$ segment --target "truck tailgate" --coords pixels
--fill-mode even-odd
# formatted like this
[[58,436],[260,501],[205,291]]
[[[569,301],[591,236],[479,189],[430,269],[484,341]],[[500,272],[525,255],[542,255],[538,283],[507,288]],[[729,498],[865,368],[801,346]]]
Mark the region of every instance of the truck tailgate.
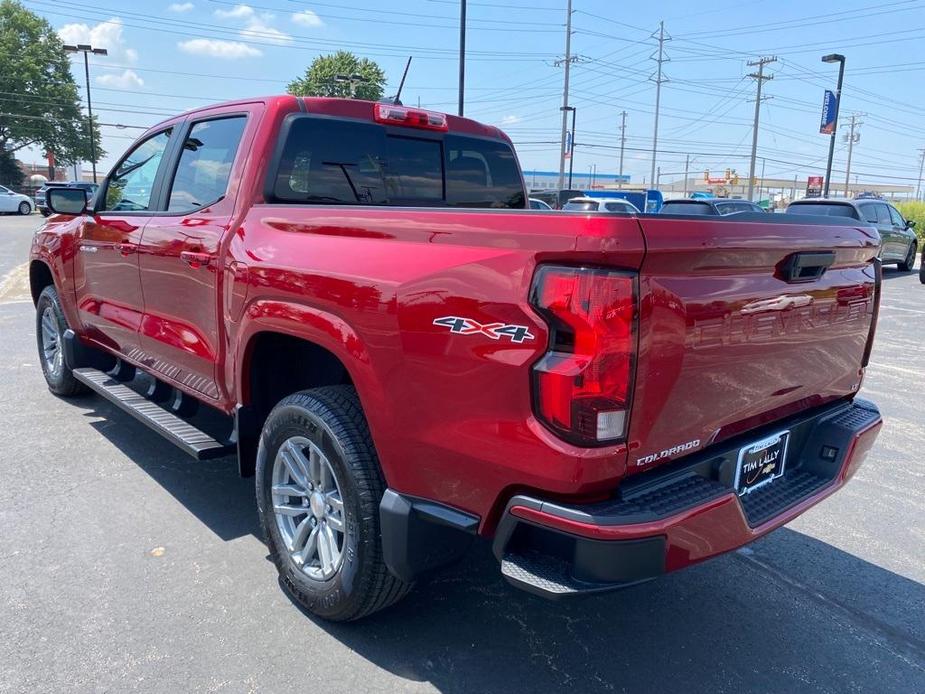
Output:
[[699,220],[646,216],[639,219],[648,250],[640,272],[639,350],[629,436],[628,473],[639,472],[801,410],[856,393],[860,385],[867,342],[879,294],[874,264],[880,241],[873,229],[847,224],[815,225],[782,216],[758,222],[754,216]]

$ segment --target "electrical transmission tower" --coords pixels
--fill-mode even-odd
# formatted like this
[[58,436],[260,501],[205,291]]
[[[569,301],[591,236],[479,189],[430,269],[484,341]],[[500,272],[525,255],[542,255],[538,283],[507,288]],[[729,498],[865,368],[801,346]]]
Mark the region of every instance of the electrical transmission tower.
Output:
[[651,34],[651,38],[657,39],[658,43],[658,48],[657,53],[653,53],[649,58],[657,61],[657,71],[655,75],[648,78],[656,83],[656,93],[652,155],[651,170],[650,178],[654,185],[656,175],[658,134],[661,85],[669,79],[663,75],[663,62],[670,62],[670,58],[665,56],[664,47],[665,42],[671,40],[671,36],[666,34],[664,27],[664,21],[660,21],[659,32]]
[[563,189],[565,170],[565,156],[569,108],[569,86],[570,66],[576,59],[571,53],[572,17],[572,1],[568,0],[567,9],[565,55],[563,60],[554,62],[556,66],[564,65],[563,101],[561,110],[562,114],[559,170],[558,183],[559,190]]
[[762,100],[762,86],[765,81],[773,79],[773,75],[764,75],[764,66],[777,61],[777,57],[763,57],[756,61],[748,62],[749,67],[758,67],[757,73],[750,73],[748,76],[756,80],[757,84],[757,92],[755,102],[755,108],[751,154],[748,184],[748,200],[753,200],[755,177],[756,159],[758,135],[760,108]]

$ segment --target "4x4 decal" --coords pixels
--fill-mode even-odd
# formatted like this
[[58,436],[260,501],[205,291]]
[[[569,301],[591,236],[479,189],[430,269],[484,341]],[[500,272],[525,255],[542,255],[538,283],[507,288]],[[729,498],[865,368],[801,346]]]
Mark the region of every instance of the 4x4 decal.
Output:
[[535,339],[534,335],[530,333],[527,326],[508,324],[497,322],[484,324],[469,318],[454,316],[445,316],[434,320],[432,324],[447,328],[453,333],[463,335],[484,335],[494,340],[499,340],[503,336],[509,337],[512,342],[517,343]]

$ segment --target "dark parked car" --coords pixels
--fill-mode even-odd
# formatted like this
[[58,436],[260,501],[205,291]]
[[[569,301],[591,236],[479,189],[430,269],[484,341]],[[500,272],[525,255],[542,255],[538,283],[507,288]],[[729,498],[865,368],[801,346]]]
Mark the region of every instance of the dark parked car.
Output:
[[59,182],[51,181],[45,183],[42,187],[37,190],[34,197],[35,207],[40,211],[43,216],[49,216],[51,212],[46,205],[46,192],[49,187],[63,188],[78,188],[84,190],[89,201],[100,186],[96,183],[72,181],[73,182]]
[[747,212],[759,212],[764,214],[765,210],[755,203],[746,200],[715,198],[700,198],[696,199],[674,199],[665,201],[660,211],[663,214],[675,214],[713,216],[723,216],[731,214]]
[[900,271],[907,272],[913,270],[918,244],[917,237],[913,229],[915,222],[905,220],[895,207],[882,200],[871,198],[850,200],[840,199],[823,199],[816,198],[793,201],[785,211],[789,214],[844,217],[865,222],[876,227],[881,237],[881,247],[880,258],[884,264],[895,263]]

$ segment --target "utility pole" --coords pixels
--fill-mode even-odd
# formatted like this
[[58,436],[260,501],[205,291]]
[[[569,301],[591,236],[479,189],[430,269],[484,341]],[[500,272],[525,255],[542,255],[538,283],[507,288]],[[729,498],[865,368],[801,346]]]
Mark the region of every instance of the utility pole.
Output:
[[852,114],[849,127],[848,142],[848,150],[846,170],[845,193],[845,199],[849,198],[851,162],[852,157],[853,145],[860,140],[860,133],[855,134],[856,129],[863,123],[857,121],[857,114]]
[[690,159],[690,154],[686,155],[684,175],[683,196],[685,199],[688,194],[688,179]]
[[651,167],[651,177],[654,182],[656,175],[659,115],[660,109],[660,93],[662,83],[668,81],[663,75],[663,63],[668,60],[664,55],[664,42],[671,39],[670,35],[666,40],[664,27],[664,21],[660,21],[659,31],[657,35],[653,33],[650,38],[657,38],[658,42],[658,46],[657,59],[654,54],[649,58],[657,60],[657,76],[653,79],[651,76],[650,79],[656,83],[656,94],[654,124],[653,141],[653,147]]
[[627,112],[622,110],[621,115],[622,119],[621,126],[621,138],[620,151],[619,170],[620,180],[617,187],[622,187],[622,180],[624,169],[624,154],[626,139],[625,133]]
[[748,67],[758,66],[758,73],[749,73],[749,76],[757,81],[757,90],[755,106],[752,145],[750,163],[748,190],[748,200],[752,201],[754,191],[756,158],[758,134],[760,110],[760,106],[762,99],[762,90],[763,82],[774,78],[771,76],[764,75],[764,65],[778,61],[776,57],[763,57],[756,61],[749,62]]
[[94,48],[90,45],[86,44],[79,44],[75,45],[64,45],[63,47],[66,53],[83,53],[85,66],[85,71],[87,98],[89,137],[93,182],[97,183],[96,160],[96,153],[95,138],[93,124],[92,107],[89,75],[88,58],[89,54],[104,56],[108,55],[108,50],[100,48]]
[[565,57],[563,61],[556,61],[556,65],[564,65],[563,99],[562,108],[562,114],[558,189],[562,189],[564,184],[566,139],[567,135],[569,99],[569,84],[570,66],[573,60],[571,53],[572,13],[572,1],[568,0],[567,7]]
[[921,199],[921,192],[923,176],[923,170],[925,170],[925,148],[918,150],[920,154],[920,167],[916,191],[916,199]]
[[458,88],[458,114],[461,118],[464,114],[464,97],[465,75],[465,57],[467,0],[461,0],[460,15],[459,65]]

